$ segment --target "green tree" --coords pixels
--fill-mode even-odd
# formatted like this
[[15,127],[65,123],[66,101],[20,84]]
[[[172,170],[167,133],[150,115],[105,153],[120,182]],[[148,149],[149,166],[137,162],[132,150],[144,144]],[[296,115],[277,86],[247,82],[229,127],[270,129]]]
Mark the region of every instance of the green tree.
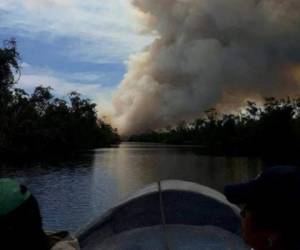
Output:
[[0,152],[4,150],[7,146],[9,144],[9,140],[8,131],[10,127],[10,122],[9,105],[11,101],[12,97],[12,93],[11,89],[15,83],[15,79],[14,75],[19,73],[20,69],[19,62],[19,55],[16,48],[16,43],[14,39],[9,40],[4,43],[4,48],[0,48],[0,122],[1,120],[0,127]]
[[82,98],[80,94],[72,91],[66,99],[54,97],[51,87],[36,86],[31,96],[23,90],[15,87],[16,82],[15,78],[20,76],[19,55],[16,48],[16,42],[13,40],[5,43],[5,47],[0,50],[0,154],[4,155],[16,154],[33,155],[50,153],[72,151],[77,149],[92,148],[111,145],[120,141],[117,131],[107,124],[97,118],[96,105],[88,99]]

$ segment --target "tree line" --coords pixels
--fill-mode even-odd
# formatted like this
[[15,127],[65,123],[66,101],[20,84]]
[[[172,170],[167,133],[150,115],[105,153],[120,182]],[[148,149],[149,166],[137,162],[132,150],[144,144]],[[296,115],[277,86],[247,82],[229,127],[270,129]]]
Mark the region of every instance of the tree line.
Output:
[[205,153],[209,154],[232,155],[258,156],[281,157],[297,157],[300,147],[300,98],[288,98],[278,99],[271,97],[265,98],[264,103],[259,105],[249,100],[245,109],[236,114],[220,114],[214,109],[208,110],[202,118],[197,119],[190,123],[181,122],[176,127],[170,127],[156,131],[150,131],[140,134],[131,136],[129,141],[148,142],[153,142],[173,144],[182,144],[199,145]]
[[86,149],[107,146],[118,143],[120,139],[117,131],[108,124],[97,117],[96,104],[84,98],[77,92],[72,92],[65,98],[59,98],[54,96],[50,87],[37,86],[31,94],[20,88],[16,87],[17,81],[21,73],[20,56],[17,50],[15,39],[5,42],[3,48],[0,48],[0,155],[21,154],[45,154],[50,153],[72,151],[80,149]]

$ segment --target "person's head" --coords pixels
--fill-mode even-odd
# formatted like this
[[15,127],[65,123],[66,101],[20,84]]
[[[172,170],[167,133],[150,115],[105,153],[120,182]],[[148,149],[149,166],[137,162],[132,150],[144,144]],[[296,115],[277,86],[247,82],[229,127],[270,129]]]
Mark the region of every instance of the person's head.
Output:
[[296,167],[281,166],[268,169],[255,179],[247,183],[243,183],[234,185],[229,185],[224,188],[224,194],[230,202],[243,206],[241,213],[242,219],[242,229],[244,238],[247,243],[256,250],[271,249],[279,249],[292,250],[299,249],[300,245],[300,229],[298,228],[300,224],[300,169]]
[[5,246],[4,249],[37,249],[42,250],[47,248],[47,239],[42,228],[42,221],[38,204],[33,195],[28,191],[26,187],[11,179],[3,178],[5,179],[0,179],[0,245]]

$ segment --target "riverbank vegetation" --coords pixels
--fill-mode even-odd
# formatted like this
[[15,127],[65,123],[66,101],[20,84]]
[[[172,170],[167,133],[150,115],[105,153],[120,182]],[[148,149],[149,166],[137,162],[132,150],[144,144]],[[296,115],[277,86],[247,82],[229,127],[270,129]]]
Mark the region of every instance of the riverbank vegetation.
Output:
[[286,99],[278,99],[270,97],[271,98],[265,98],[265,102],[261,105],[248,101],[247,106],[244,110],[236,114],[219,114],[216,110],[212,109],[206,112],[205,116],[190,123],[181,123],[176,126],[157,131],[151,131],[141,134],[131,136],[130,141],[147,142],[155,142],[173,144],[186,144],[199,145],[203,152],[209,154],[232,155],[258,156],[277,157],[297,157],[300,147],[300,99],[284,98]]
[[97,117],[96,104],[92,103],[89,99],[82,98],[80,94],[76,92],[72,92],[65,98],[59,98],[54,96],[50,87],[37,86],[33,92],[29,94],[24,90],[16,87],[17,80],[20,76],[21,69],[19,55],[17,51],[15,40],[11,40],[6,42],[4,47],[0,49],[0,155],[20,155],[58,153],[69,151],[107,146],[118,143],[120,139],[117,131]]

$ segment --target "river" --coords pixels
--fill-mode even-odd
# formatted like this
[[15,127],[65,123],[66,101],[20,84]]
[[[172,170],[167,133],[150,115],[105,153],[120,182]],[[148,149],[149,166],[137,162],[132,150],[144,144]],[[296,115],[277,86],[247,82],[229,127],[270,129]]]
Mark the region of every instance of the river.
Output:
[[119,147],[98,149],[83,154],[71,160],[48,161],[24,165],[14,165],[0,164],[0,177],[12,177],[27,185],[31,191],[38,199],[41,209],[44,222],[44,227],[48,230],[68,230],[74,232],[103,213],[108,209],[117,204],[137,190],[150,183],[166,179],[179,179],[199,183],[213,188],[222,191],[224,185],[248,180],[254,177],[261,171],[262,165],[261,161],[257,159],[234,157],[214,157],[201,155],[196,148],[188,147],[167,146],[159,144],[133,143],[122,143]]

